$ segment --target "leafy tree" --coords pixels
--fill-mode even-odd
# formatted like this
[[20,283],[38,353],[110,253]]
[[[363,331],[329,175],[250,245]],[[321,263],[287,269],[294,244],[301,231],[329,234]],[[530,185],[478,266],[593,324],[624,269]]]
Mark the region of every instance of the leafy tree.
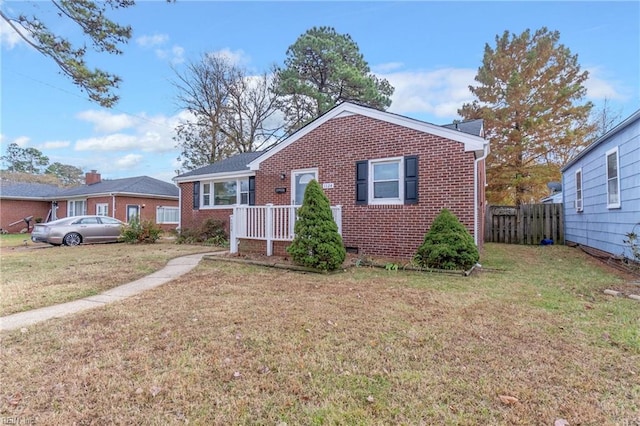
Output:
[[64,164],[57,162],[55,162],[48,166],[44,173],[50,175],[54,175],[62,184],[66,186],[79,185],[84,182],[84,174],[83,170],[77,167],[70,165]]
[[[50,29],[44,21],[43,16],[37,16],[19,12],[13,13],[18,2],[1,2],[0,17],[11,26],[26,43],[55,62],[62,73],[72,80],[81,90],[86,92],[89,98],[104,107],[112,107],[120,98],[112,92],[122,80],[118,76],[97,68],[91,70],[84,60],[88,54],[86,43],[76,46],[68,39]],[[131,27],[120,25],[106,17],[107,9],[127,8],[135,4],[134,0],[52,0],[55,10],[55,27],[61,26],[60,18],[78,25],[85,35],[90,39],[95,51],[121,55],[120,45],[127,43],[131,35]]]
[[174,84],[178,90],[177,101],[179,107],[190,112],[193,118],[182,122],[178,125],[174,139],[182,150],[179,158],[184,169],[188,170],[212,163],[237,152],[253,152],[275,137],[281,128],[274,116],[277,112],[275,94],[270,88],[271,77],[265,73],[259,76],[250,77],[245,70],[233,64],[225,56],[213,54],[204,54],[200,61],[188,63],[185,73],[175,72],[177,77]]
[[8,144],[6,155],[1,157],[7,171],[12,172],[35,174],[40,174],[44,167],[48,166],[49,162],[49,158],[36,148],[23,148],[15,143]]
[[414,259],[420,266],[430,268],[450,270],[467,270],[477,263],[479,259],[479,253],[473,238],[466,228],[461,224],[456,216],[447,209],[443,209],[434,220],[429,230],[426,234],[423,243],[418,249]]
[[589,75],[586,71],[582,72],[577,61],[577,55],[572,55],[569,49],[559,42],[560,34],[556,31],[551,32],[544,27],[532,33],[529,29],[517,36],[506,31],[495,39],[495,49],[486,44],[482,64],[475,79],[479,85],[469,87],[476,100],[464,106],[457,112],[466,119],[484,118],[487,138],[491,140],[491,153],[487,160],[487,197],[489,202],[495,204],[520,204],[537,200],[546,195],[546,183],[559,180],[561,166],[588,144],[588,136],[595,130],[588,120],[592,106],[590,102],[580,103],[587,92],[583,84]]
[[306,188],[302,204],[298,211],[298,218],[294,226],[295,235],[294,240],[287,250],[297,264],[321,270],[334,270],[339,268],[345,260],[346,252],[336,224],[333,218],[329,201],[316,180],[312,180]]
[[286,53],[285,67],[277,72],[277,92],[281,95],[280,106],[285,115],[288,131],[294,131],[310,121],[318,117],[343,101],[350,101],[383,110],[391,105],[390,97],[394,90],[387,80],[378,78],[371,73],[369,66],[360,52],[358,46],[348,34],[338,34],[333,27],[313,27],[300,36],[288,49]]

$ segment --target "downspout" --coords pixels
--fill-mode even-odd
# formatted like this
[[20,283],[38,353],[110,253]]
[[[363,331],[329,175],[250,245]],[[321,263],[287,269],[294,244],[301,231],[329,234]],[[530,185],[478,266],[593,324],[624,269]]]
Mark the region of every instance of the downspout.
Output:
[[182,210],[182,189],[181,185],[178,184],[179,194],[179,204],[178,209],[179,207],[179,213],[178,230],[181,230],[182,226],[182,214],[181,216]]
[[112,216],[110,217],[117,218],[115,217],[116,211],[116,207],[115,202],[116,204],[116,199],[115,194],[111,193],[110,195],[112,196]]
[[[483,147],[483,152],[482,156],[474,160],[474,241],[477,247],[479,244],[479,238],[478,231],[479,227],[478,218],[479,214],[478,213],[478,183],[478,166],[479,162],[485,160],[489,153],[489,143],[490,142],[486,141]],[[486,175],[486,164],[485,166],[485,177]]]

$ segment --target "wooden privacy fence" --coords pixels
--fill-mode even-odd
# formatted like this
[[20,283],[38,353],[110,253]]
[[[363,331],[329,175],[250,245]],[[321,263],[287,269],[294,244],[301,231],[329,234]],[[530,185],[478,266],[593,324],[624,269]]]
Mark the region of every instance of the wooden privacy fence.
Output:
[[526,244],[535,245],[540,244],[543,239],[551,239],[556,244],[564,244],[563,213],[563,204],[527,204],[519,207],[501,206],[487,206],[485,229],[485,242],[492,242],[512,244]]

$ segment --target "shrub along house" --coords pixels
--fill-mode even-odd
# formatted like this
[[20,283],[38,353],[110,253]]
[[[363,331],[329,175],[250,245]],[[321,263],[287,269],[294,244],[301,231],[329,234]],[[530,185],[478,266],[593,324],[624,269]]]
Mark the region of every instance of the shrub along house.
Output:
[[173,184],[145,176],[108,180],[103,180],[97,171],[86,172],[84,185],[68,188],[61,188],[51,185],[2,181],[2,191],[0,195],[0,206],[3,229],[13,232],[19,231],[26,224],[10,226],[9,225],[26,217],[32,216],[45,222],[71,216],[89,214],[105,215],[127,222],[135,215],[143,221],[152,221],[166,230],[177,228],[179,211],[178,188]]
[[488,153],[488,142],[483,137],[482,121],[478,120],[446,126],[438,126],[390,113],[349,103],[342,103],[266,152],[244,153],[178,176],[174,180],[180,188],[181,210],[181,228],[197,228],[205,219],[212,218],[224,221],[231,234],[231,250],[235,251],[238,241],[241,250],[275,252],[282,255],[293,237],[293,225],[296,207],[301,204],[306,186],[313,178],[319,182],[331,203],[334,216],[348,251],[370,256],[407,259],[414,255],[433,219],[445,207],[456,215],[474,237],[476,244],[481,245],[484,208],[485,158]]
[[633,255],[624,243],[627,233],[635,232],[640,235],[640,109],[590,145],[566,164],[562,169],[563,182],[565,239],[568,244],[581,246],[592,252],[606,256],[622,256],[633,259]]

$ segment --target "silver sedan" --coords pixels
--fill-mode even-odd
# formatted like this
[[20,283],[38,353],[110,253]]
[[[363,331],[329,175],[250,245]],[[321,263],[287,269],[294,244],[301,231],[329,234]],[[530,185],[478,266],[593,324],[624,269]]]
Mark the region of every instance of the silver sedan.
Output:
[[54,245],[61,245],[74,246],[84,243],[117,242],[121,234],[124,223],[119,220],[110,217],[90,215],[66,217],[65,218],[46,223],[40,223],[35,225],[31,234],[31,241],[47,243]]

